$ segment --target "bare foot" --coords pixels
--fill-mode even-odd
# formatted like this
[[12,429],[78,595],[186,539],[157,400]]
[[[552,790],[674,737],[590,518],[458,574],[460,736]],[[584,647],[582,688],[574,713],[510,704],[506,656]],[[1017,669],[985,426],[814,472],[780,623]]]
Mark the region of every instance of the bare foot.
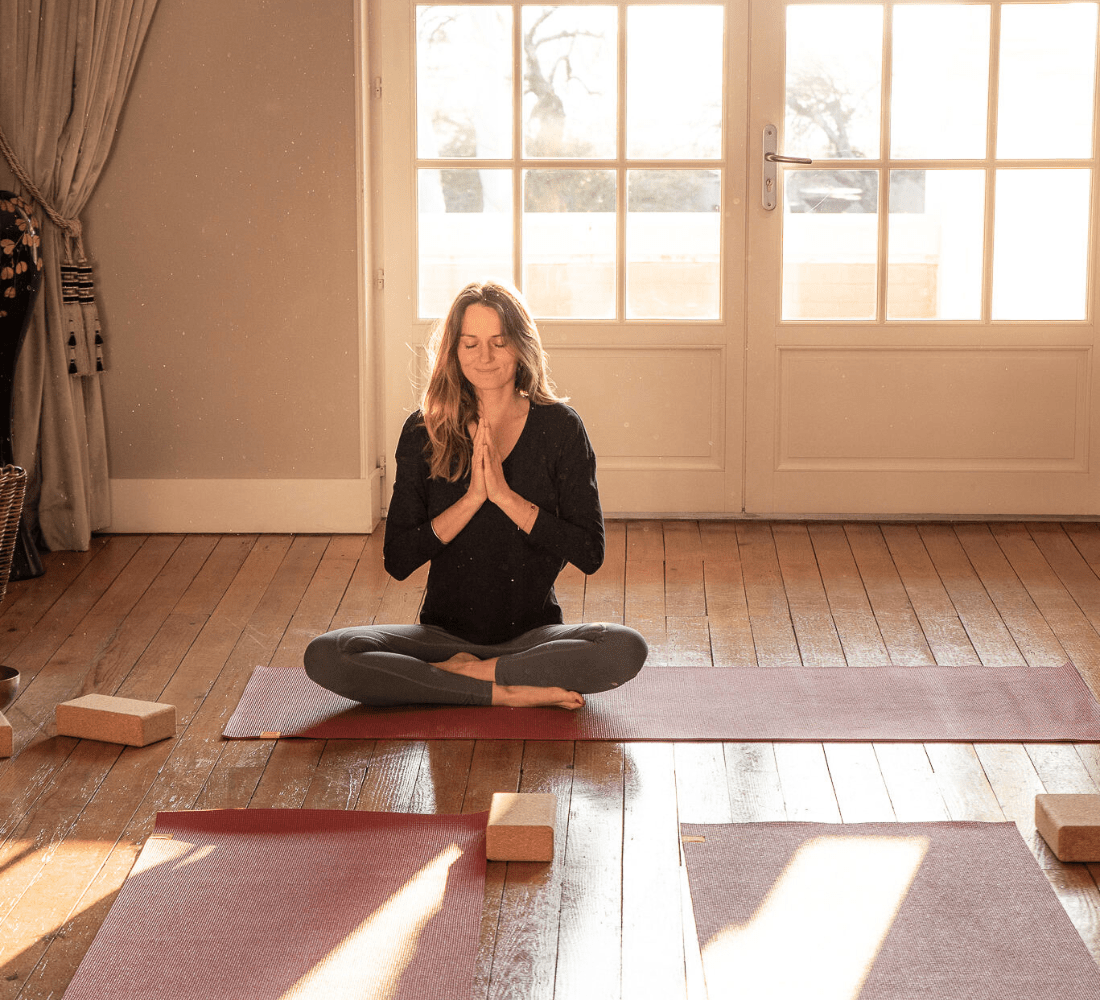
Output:
[[431,664],[442,670],[492,682],[492,704],[510,707],[558,707],[574,710],[584,706],[585,700],[581,694],[558,687],[543,687],[516,685],[504,686],[495,684],[496,658],[481,660],[469,652],[459,652],[447,660]]
[[511,686],[502,686],[494,684],[492,691],[492,704],[510,707],[559,707],[569,710],[575,710],[584,706],[585,700],[580,693],[557,687]]
[[440,669],[456,673],[462,673],[461,665],[465,663],[476,662],[480,662],[477,657],[472,654],[467,652],[458,652],[447,660],[430,664]]
[[433,666],[448,672],[468,676],[480,680],[495,681],[496,657],[486,660],[481,660],[469,652],[459,652],[447,660],[430,664]]

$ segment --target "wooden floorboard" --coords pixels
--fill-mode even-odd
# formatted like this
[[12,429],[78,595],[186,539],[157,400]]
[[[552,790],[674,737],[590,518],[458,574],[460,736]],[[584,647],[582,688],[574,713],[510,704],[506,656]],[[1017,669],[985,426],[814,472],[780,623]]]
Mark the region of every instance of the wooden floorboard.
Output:
[[915,615],[935,662],[941,665],[981,664],[980,659],[946,588],[916,527],[912,525],[883,525],[881,529],[886,544],[905,591],[905,596]]
[[624,745],[624,789],[622,855],[621,986],[623,998],[653,996],[681,1000],[686,996],[683,938],[684,933],[680,865],[680,844],[676,820],[677,792],[672,743],[637,743]]
[[1027,662],[993,599],[1001,589],[992,575],[987,572],[992,592],[986,586],[952,525],[930,525],[917,526],[918,535],[945,590],[952,607],[942,606],[940,622],[948,620],[952,612],[957,616],[982,664],[987,665],[1023,666]]
[[836,666],[845,664],[844,652],[839,638],[808,531],[803,524],[775,525],[772,533],[790,615],[794,629],[802,664],[808,666]]
[[[559,799],[557,855],[553,865],[489,863],[473,996],[479,998],[704,1000],[699,954],[680,864],[679,822],[823,822],[1012,821],[1018,828],[1094,957],[1100,958],[1100,866],[1059,863],[1033,828],[1035,793],[1100,791],[1100,746],[1059,744],[581,743],[490,741],[222,741],[220,734],[256,664],[295,665],[314,634],[358,623],[416,621],[427,568],[399,583],[381,565],[382,532],[369,536],[98,536],[87,553],[46,553],[44,577],[12,583],[0,611],[0,660],[21,669],[24,686],[7,714],[15,728],[16,756],[0,761],[0,1000],[61,997],[161,810],[220,807],[350,809],[426,813],[484,812],[495,790],[554,791]],[[916,524],[641,521],[609,523],[605,565],[591,577],[569,567],[558,581],[559,598],[569,620],[624,622],[642,631],[651,645],[650,669],[689,664],[720,668],[916,664],[1051,667],[1073,659],[1096,692],[1100,685],[1100,527],[1076,523]],[[90,691],[171,702],[178,708],[178,736],[143,749],[56,737],[52,716],[57,702]]]
[[751,522],[736,525],[736,535],[749,621],[757,664],[763,667],[797,666],[801,660],[772,531],[769,525]]

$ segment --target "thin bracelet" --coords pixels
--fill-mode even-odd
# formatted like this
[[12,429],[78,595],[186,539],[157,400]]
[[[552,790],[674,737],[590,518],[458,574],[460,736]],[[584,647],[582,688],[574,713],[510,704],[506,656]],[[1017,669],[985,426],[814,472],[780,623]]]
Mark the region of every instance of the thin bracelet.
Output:
[[429,519],[429,526],[433,534],[436,538],[442,544],[447,544],[438,534],[434,526],[434,519]]
[[537,520],[539,509],[537,505],[529,501],[528,500],[528,505],[533,513],[530,523],[523,529],[526,534],[529,534]]

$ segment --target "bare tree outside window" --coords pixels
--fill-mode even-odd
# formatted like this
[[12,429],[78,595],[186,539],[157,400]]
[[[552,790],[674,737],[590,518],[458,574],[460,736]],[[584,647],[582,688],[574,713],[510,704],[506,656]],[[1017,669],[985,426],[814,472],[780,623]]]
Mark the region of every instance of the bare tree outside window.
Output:
[[[522,24],[524,153],[529,158],[610,159],[615,157],[617,80],[616,59],[617,11],[613,8],[524,7]],[[532,170],[526,176],[524,204],[525,212],[614,212],[616,208],[615,175],[607,170]]]
[[[424,5],[417,8],[417,158],[421,311],[431,312],[456,273],[515,259],[509,233],[522,239],[519,281],[541,316],[608,318],[616,315],[616,289],[625,272],[627,316],[717,316],[721,193],[723,8],[716,4],[627,6],[593,4],[564,6]],[[621,206],[626,216],[626,242],[620,251],[617,216]],[[627,73],[619,64],[620,34],[626,31]],[[513,108],[515,74],[519,76],[520,109]],[[517,221],[513,183],[521,184]],[[715,169],[699,169],[699,160],[714,160]],[[520,128],[518,164],[513,124]],[[625,125],[627,151],[619,148]],[[444,169],[431,161],[450,160]]]
[[[820,159],[858,160],[879,155],[878,123],[881,82],[881,9],[800,6],[788,10],[787,40],[785,152]],[[876,213],[878,180],[870,171],[788,170],[784,177],[787,211],[794,213]]]
[[[820,149],[824,138],[826,155],[814,158],[851,160],[867,158],[868,153],[853,136],[853,119],[858,119],[870,103],[876,106],[879,98],[877,78],[872,86],[857,88],[837,78],[827,69],[819,65],[788,67],[786,99],[787,109],[785,148],[799,155],[806,148]],[[874,213],[877,209],[877,182],[873,173],[866,171],[801,170],[788,172],[785,177],[787,211],[794,213],[814,212],[830,214],[849,212]]]

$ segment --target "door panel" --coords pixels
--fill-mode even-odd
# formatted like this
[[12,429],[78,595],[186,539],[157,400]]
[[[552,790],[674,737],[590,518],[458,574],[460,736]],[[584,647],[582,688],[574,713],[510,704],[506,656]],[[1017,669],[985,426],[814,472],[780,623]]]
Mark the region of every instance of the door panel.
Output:
[[[752,170],[761,171],[763,128],[781,123],[779,153],[815,156],[812,166],[781,166],[776,210],[750,205],[746,457],[746,507],[753,514],[1078,514],[1100,512],[1093,450],[1096,439],[1094,340],[1094,107],[1096,4],[979,5],[760,3],[753,6],[749,138],[756,146]],[[1075,88],[1057,117],[1074,138],[1045,143],[1043,127],[1021,136],[1028,91],[998,66],[1036,79],[1037,92],[1056,84]],[[946,34],[951,40],[942,63],[949,87],[919,67],[921,53]],[[750,171],[750,190],[759,190],[759,176]],[[997,138],[1001,120],[1012,141]]]
[[778,470],[868,471],[893,470],[935,472],[973,469],[1024,472],[1087,471],[1087,377],[1091,353],[1086,349],[944,348],[938,349],[830,347],[778,348],[779,415]]
[[433,323],[466,281],[493,276],[511,280],[525,293],[536,319],[556,384],[581,415],[597,450],[602,500],[607,513],[737,513],[743,509],[744,261],[744,123],[747,80],[747,0],[714,3],[418,4],[403,0],[374,6],[382,45],[382,233],[385,267],[385,434],[389,456],[416,397],[409,380],[423,382],[424,347]]

